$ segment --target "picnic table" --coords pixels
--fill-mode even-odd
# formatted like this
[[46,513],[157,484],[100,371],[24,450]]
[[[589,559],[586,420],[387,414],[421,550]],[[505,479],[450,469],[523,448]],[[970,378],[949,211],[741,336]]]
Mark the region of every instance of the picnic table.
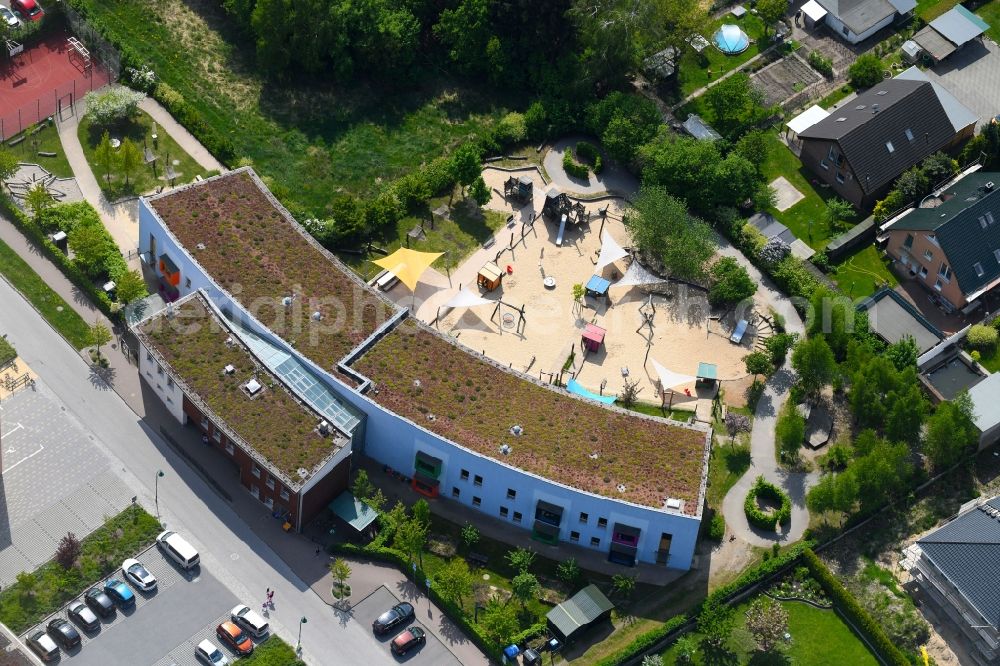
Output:
[[481,553],[475,552],[471,552],[466,555],[467,561],[475,566],[484,567],[488,564],[489,558],[485,555]]

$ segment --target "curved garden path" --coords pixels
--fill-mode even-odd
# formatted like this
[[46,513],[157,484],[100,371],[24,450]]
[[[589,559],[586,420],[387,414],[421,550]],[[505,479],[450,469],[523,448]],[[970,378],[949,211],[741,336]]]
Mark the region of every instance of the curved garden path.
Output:
[[[819,481],[819,472],[802,473],[788,472],[778,467],[775,455],[775,428],[777,416],[787,399],[794,380],[794,372],[787,366],[774,373],[766,383],[764,392],[757,404],[750,439],[751,466],[725,496],[722,510],[729,530],[740,539],[753,545],[766,547],[777,542],[790,543],[800,539],[809,523],[809,513],[805,505],[805,492]],[[750,525],[743,510],[746,495],[758,475],[776,484],[788,493],[792,502],[791,523],[779,533],[770,533]],[[786,331],[804,335],[804,326],[790,299],[778,290],[769,278],[761,274],[737,248],[720,238],[720,254],[733,257],[743,265],[758,285],[759,292],[774,310],[784,317]]]
[[[598,141],[579,136],[571,136],[559,140],[547,151],[543,159],[543,165],[551,183],[557,186],[561,191],[573,194],[589,195],[608,193],[629,197],[638,191],[638,182],[635,177],[622,167],[608,159]],[[563,156],[566,151],[574,146],[580,140],[589,140],[601,149],[603,158],[607,162],[599,176],[590,171],[587,181],[567,175],[562,165]]]

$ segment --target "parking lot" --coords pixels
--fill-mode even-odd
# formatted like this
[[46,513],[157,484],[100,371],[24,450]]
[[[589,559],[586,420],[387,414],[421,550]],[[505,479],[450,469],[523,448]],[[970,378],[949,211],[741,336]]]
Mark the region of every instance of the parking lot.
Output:
[[[461,666],[461,662],[429,631],[422,620],[426,618],[428,608],[426,598],[422,597],[415,600],[407,600],[414,605],[416,620],[410,624],[394,630],[383,636],[372,636],[384,645],[387,655],[391,655],[389,644],[392,638],[409,626],[418,625],[426,630],[426,644],[395,660],[400,662],[426,664],[434,666]],[[373,621],[381,614],[401,601],[384,586],[379,588],[360,603],[352,607],[352,618],[369,631]]]

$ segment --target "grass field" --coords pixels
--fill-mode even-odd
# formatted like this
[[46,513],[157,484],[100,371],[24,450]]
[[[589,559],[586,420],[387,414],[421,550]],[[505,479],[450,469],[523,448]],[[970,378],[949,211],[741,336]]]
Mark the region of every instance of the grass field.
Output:
[[230,22],[216,0],[165,0],[156,4],[131,0],[89,1],[90,11],[151,65],[156,74],[204,114],[206,121],[234,143],[239,155],[252,158],[256,167],[286,189],[293,202],[316,214],[323,214],[332,195],[342,191],[364,195],[377,189],[381,181],[394,178],[446,152],[500,117],[511,103],[494,91],[467,89],[434,73],[432,85],[417,87],[410,81],[390,86],[379,83],[338,90],[315,82],[298,86],[282,81],[264,81],[253,61],[253,48],[229,34]]
[[78,134],[85,156],[106,196],[111,200],[130,195],[150,193],[159,187],[168,185],[169,181],[165,175],[166,164],[172,165],[176,174],[175,185],[190,182],[197,175],[206,175],[206,171],[177,144],[162,128],[158,128],[156,142],[152,140],[152,118],[140,110],[135,117],[107,128],[110,138],[122,140],[129,137],[142,154],[145,144],[157,158],[152,167],[144,163],[131,174],[127,184],[123,174],[113,169],[109,177],[96,165],[95,151],[101,140],[105,128],[93,125],[86,117],[79,123]]
[[742,476],[750,466],[751,459],[749,446],[740,442],[748,436],[740,434],[734,447],[728,440],[728,436],[724,436],[725,443],[714,445],[711,454],[706,501],[710,507],[721,509],[722,502],[725,496],[732,487]]
[[991,373],[1000,372],[1000,347],[996,347],[991,351],[980,351],[980,357],[979,362],[985,369]]
[[990,38],[996,42],[1000,42],[1000,0],[993,0],[978,8],[975,13],[983,19],[990,27],[986,34]]
[[[875,666],[879,663],[860,640],[833,610],[823,610],[798,602],[780,602],[788,614],[788,624],[791,641],[779,652],[768,654],[756,652],[752,638],[743,626],[742,621],[749,602],[736,607],[740,623],[727,644],[725,654],[706,656],[704,649],[699,649],[691,663],[696,665],[721,664],[751,664],[755,666],[785,666],[791,664],[800,664],[812,666]],[[663,666],[672,666],[681,662],[677,661],[674,646],[663,652]],[[701,635],[694,631],[693,636],[700,639]]]
[[860,251],[835,266],[837,271],[830,276],[845,294],[853,298],[864,297],[873,294],[880,285],[886,284],[890,287],[894,287],[899,283],[888,267],[890,261],[882,257],[874,246],[870,244]]
[[23,294],[51,325],[55,328],[73,345],[79,350],[90,344],[89,325],[57,294],[7,245],[0,240],[0,273]]
[[915,14],[925,22],[929,22],[948,11],[955,5],[959,3],[959,0],[918,0]]
[[[55,125],[46,125],[41,130],[12,147],[7,147],[20,161],[38,163],[54,175],[58,177],[70,177],[74,175],[66,157]],[[56,153],[54,157],[40,156],[40,152]]]
[[[681,98],[685,98],[696,90],[745,63],[770,44],[762,41],[764,30],[763,22],[756,16],[749,14],[738,20],[729,15],[712,22],[703,36],[711,43],[699,54],[690,49],[684,50],[677,68],[677,80]],[[727,23],[739,25],[751,39],[751,44],[745,51],[736,55],[724,55],[712,42],[712,37],[720,26]]]

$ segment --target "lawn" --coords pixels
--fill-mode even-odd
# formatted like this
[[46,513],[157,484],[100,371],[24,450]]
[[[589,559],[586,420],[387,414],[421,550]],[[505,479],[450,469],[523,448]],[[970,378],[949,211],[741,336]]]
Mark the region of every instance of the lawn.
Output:
[[[240,666],[304,666],[304,662],[297,658],[294,648],[273,633],[265,642],[256,646],[250,656],[239,659]],[[307,624],[302,630],[308,631],[312,628]]]
[[[143,111],[138,111],[136,116],[107,128],[96,126],[85,117],[79,124],[78,134],[85,155],[105,195],[112,201],[124,196],[153,192],[159,187],[171,184],[164,172],[167,165],[172,165],[176,175],[174,184],[178,185],[192,181],[196,175],[206,175],[207,171],[201,167],[161,128],[157,128],[157,140],[152,139],[152,118]],[[127,181],[119,169],[112,169],[110,177],[96,164],[95,151],[106,128],[112,139],[131,139],[142,154],[144,146],[148,146],[157,158],[152,167],[145,164],[140,165]]]
[[82,549],[75,566],[65,570],[55,559],[43,565],[32,574],[20,574],[16,583],[5,588],[0,595],[0,620],[16,633],[23,632],[117,569],[123,559],[134,556],[151,544],[162,527],[157,519],[147,513],[139,505],[132,505],[115,516],[107,517],[104,525],[80,541]]
[[82,349],[90,344],[90,333],[88,324],[57,294],[4,242],[0,240],[0,272],[13,286],[19,290],[53,327],[78,349]]
[[709,474],[706,500],[709,507],[721,509],[722,501],[728,492],[743,475],[750,466],[751,458],[749,446],[739,442],[747,436],[740,435],[735,446],[729,443],[728,436],[724,437],[725,443],[715,445],[712,450],[709,466]]
[[[978,362],[988,371],[992,373],[1000,372],[1000,347],[994,347],[994,349],[990,351],[980,351],[980,357]],[[0,353],[0,357],[2,357],[2,353]]]
[[686,422],[693,416],[694,412],[685,410],[665,410],[658,404],[639,402],[633,405],[630,409],[646,415],[672,419]]
[[89,15],[102,21],[114,35],[150,64],[160,79],[170,85],[201,113],[209,125],[234,143],[238,155],[251,158],[262,174],[271,175],[290,200],[318,216],[325,214],[332,195],[341,191],[362,195],[376,191],[383,180],[391,180],[448,151],[490,125],[520,101],[485,85],[476,90],[449,80],[438,72],[402,82],[382,82],[375,72],[370,83],[340,89],[313,81],[301,84],[263,79],[253,59],[253,46],[230,34],[232,23],[216,0],[167,0],[155,4],[133,0],[78,0],[73,4],[86,6]]
[[[12,147],[8,144],[7,148],[16,156],[19,161],[38,163],[54,175],[60,177],[70,177],[74,175],[66,158],[56,126],[47,123],[43,123],[40,130],[32,134],[16,145]],[[56,153],[55,157],[50,157],[38,155],[42,152]],[[29,128],[29,132],[34,128]]]
[[978,8],[975,13],[983,19],[990,27],[986,34],[990,38],[996,42],[1000,42],[1000,0],[993,0]]
[[[745,63],[759,53],[762,45],[765,49],[770,44],[762,42],[764,23],[756,16],[749,14],[738,20],[728,14],[722,18],[712,22],[703,35],[710,43],[700,54],[689,48],[684,50],[677,68],[677,83],[679,87],[681,98],[685,98],[703,86]],[[727,23],[738,24],[751,39],[751,45],[739,55],[724,55],[712,42],[712,37],[720,26]]]
[[762,168],[769,183],[779,176],[783,176],[806,197],[785,211],[779,211],[772,208],[769,212],[785,225],[800,239],[819,252],[841,231],[830,229],[825,220],[826,200],[834,195],[832,189],[817,188],[812,186],[813,174],[803,167],[800,161],[788,147],[781,142],[776,133],[770,133],[771,144],[767,160]]
[[874,245],[870,244],[835,266],[830,276],[845,294],[853,298],[863,297],[873,294],[880,285],[887,284],[891,287],[897,286],[898,281],[889,268],[889,260],[881,256]]
[[833,91],[816,103],[819,106],[824,109],[828,110],[835,104],[839,102],[855,91],[850,84],[845,83],[845,84]]
[[[713,663],[750,664],[757,666],[784,666],[790,664],[807,664],[811,666],[840,666],[847,663],[853,666],[875,666],[879,663],[860,640],[833,610],[820,609],[800,602],[780,602],[788,614],[788,624],[791,641],[779,654],[756,653],[752,638],[741,623],[750,602],[737,606],[737,616],[741,622],[726,645],[727,653],[718,661],[707,658],[703,649],[699,648],[691,663],[698,665]],[[676,664],[675,646],[663,652],[663,665],[670,666]],[[693,636],[700,639],[701,635],[692,631]]]
[[918,0],[914,14],[927,23],[943,14],[959,3],[959,0]]

